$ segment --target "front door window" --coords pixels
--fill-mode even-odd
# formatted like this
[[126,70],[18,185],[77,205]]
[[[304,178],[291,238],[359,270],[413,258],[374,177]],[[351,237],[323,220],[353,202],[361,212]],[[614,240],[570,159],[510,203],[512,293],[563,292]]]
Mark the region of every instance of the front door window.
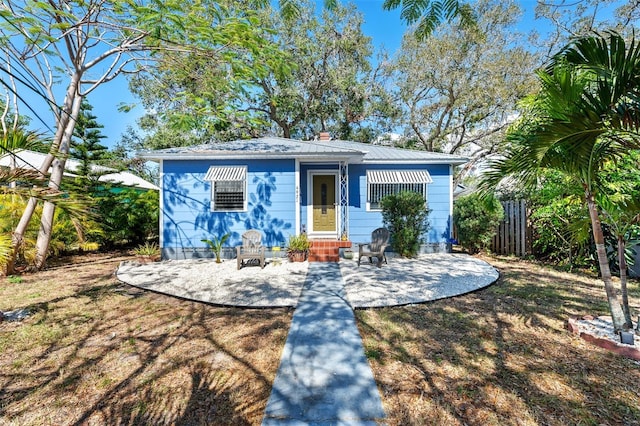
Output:
[[313,175],[313,232],[336,232],[336,175]]

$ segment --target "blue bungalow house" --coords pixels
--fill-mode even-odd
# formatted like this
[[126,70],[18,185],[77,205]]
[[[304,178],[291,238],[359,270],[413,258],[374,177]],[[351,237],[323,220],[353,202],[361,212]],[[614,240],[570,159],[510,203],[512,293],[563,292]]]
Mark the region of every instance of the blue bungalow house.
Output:
[[379,200],[386,195],[405,189],[417,191],[423,194],[431,211],[428,218],[430,225],[421,251],[448,251],[452,229],[453,167],[465,163],[466,159],[458,156],[337,140],[303,141],[271,137],[189,147],[172,148],[139,153],[140,157],[159,162],[160,180],[160,243],[163,259],[180,259],[208,256],[207,246],[201,240],[229,234],[227,257],[233,257],[231,248],[240,244],[242,233],[251,228],[262,231],[264,245],[268,247],[285,247],[289,236],[306,232],[310,238],[334,241],[346,240],[356,243],[368,242],[374,229],[383,225]]

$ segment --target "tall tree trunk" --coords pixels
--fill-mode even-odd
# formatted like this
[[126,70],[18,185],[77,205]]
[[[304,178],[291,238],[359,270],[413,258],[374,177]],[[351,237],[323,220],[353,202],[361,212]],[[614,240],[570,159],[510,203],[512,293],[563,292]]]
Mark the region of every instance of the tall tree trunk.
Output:
[[[81,107],[82,97],[76,92],[73,102],[72,108],[69,112],[70,116],[61,140],[58,146],[58,154],[61,155],[52,162],[52,171],[49,182],[49,187],[56,190],[60,190],[62,180],[66,161],[69,152],[71,140],[75,126]],[[55,211],[55,205],[47,200],[44,204],[38,236],[36,244],[36,250],[35,265],[37,269],[42,269],[45,264],[52,235],[53,223]]]
[[[57,114],[56,128],[51,151],[44,160],[39,170],[43,175],[47,174],[57,154],[62,152],[65,156],[68,152],[68,145],[65,153],[61,149],[65,136],[68,132],[69,127],[71,127],[68,136],[70,140],[80,106],[81,98],[78,93],[81,74],[76,72],[73,76],[67,89],[63,106]],[[30,198],[18,224],[15,229],[12,235],[13,245],[13,254],[7,265],[7,274],[11,274],[14,270],[16,257],[24,239],[24,235],[30,222],[37,205],[37,200],[34,198]],[[76,114],[73,116],[73,111],[77,109]]]
[[624,239],[624,235],[618,235],[618,254],[620,274],[620,280],[622,305],[625,321],[625,329],[627,330],[632,328],[633,326],[631,314],[629,306],[629,302],[627,286],[627,267],[625,255],[626,247],[626,243]]
[[12,253],[5,267],[7,276],[15,273],[15,262],[18,254],[22,246],[24,238],[24,234],[35,209],[37,204],[37,199],[31,197],[28,201],[22,216],[12,235]]
[[592,226],[592,230],[602,279],[604,285],[615,332],[623,330],[625,321],[623,311],[615,289],[613,285],[611,272],[607,258],[603,232],[599,215],[593,194],[588,190],[586,190],[586,199]]

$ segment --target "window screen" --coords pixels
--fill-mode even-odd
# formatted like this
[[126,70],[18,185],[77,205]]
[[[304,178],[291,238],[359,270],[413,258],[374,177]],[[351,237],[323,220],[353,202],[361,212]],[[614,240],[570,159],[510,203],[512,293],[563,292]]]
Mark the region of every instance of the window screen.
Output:
[[381,210],[380,201],[383,197],[401,192],[402,191],[411,191],[423,194],[426,202],[427,189],[424,183],[403,184],[383,183],[373,183],[369,185],[368,195],[369,193],[369,208],[372,210]]
[[244,210],[245,190],[245,181],[214,181],[213,197],[214,211],[235,210]]
[[204,181],[211,181],[211,211],[242,211],[246,209],[246,191],[247,183],[246,178],[247,174],[247,170],[246,166],[211,166],[205,176]]
[[380,202],[382,198],[389,195],[396,194],[402,191],[410,191],[422,194],[426,203],[427,197],[427,186],[434,181],[426,170],[367,170],[367,200],[369,210],[381,210]]

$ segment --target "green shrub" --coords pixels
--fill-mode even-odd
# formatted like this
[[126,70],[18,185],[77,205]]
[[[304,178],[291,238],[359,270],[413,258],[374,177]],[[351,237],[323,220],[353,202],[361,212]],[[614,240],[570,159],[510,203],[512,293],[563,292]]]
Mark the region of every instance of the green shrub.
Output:
[[481,197],[477,194],[472,194],[455,200],[453,211],[453,219],[457,230],[458,242],[470,253],[476,253],[481,250],[487,249],[496,233],[496,229],[503,217],[504,213],[501,203],[495,197]]
[[389,230],[391,234],[391,244],[393,251],[404,257],[415,257],[418,253],[425,234],[429,228],[429,224],[427,218],[430,211],[427,207],[424,198],[422,194],[411,191],[402,191],[396,194],[386,196],[380,202],[382,209],[382,215],[384,224]]
[[108,185],[96,197],[97,208],[104,231],[99,241],[102,245],[109,246],[124,244],[141,244],[150,239],[156,238],[158,231],[159,207],[159,196],[157,191],[143,191],[133,188],[118,188],[112,191]]

